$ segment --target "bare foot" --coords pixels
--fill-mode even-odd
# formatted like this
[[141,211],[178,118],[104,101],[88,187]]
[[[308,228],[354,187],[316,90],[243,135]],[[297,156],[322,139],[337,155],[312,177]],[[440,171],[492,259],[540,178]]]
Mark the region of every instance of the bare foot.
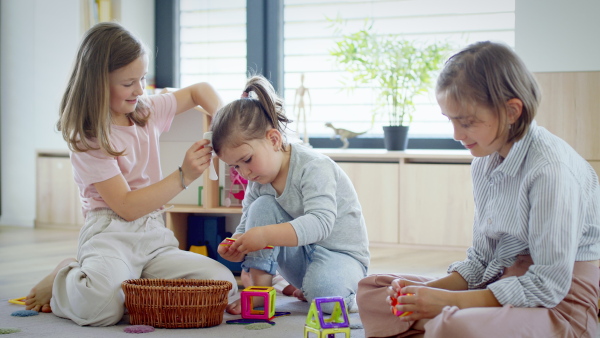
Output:
[[241,274],[240,278],[241,277],[242,284],[244,287],[245,288],[252,286],[253,284],[250,273],[243,270],[242,270]]
[[303,293],[300,289],[296,289],[293,293],[293,296],[302,301],[307,301]]
[[286,286],[282,291],[283,294],[287,296],[293,296],[295,291],[298,290],[297,288],[290,284],[291,285]]
[[67,258],[59,263],[50,274],[45,277],[35,286],[31,290],[27,296],[25,302],[27,310],[35,310],[35,311],[48,313],[52,312],[50,305],[50,300],[52,296],[52,288],[54,280],[59,270],[77,260],[73,258]]
[[237,300],[232,303],[227,305],[226,310],[226,312],[233,315],[237,315],[241,314],[241,300]]

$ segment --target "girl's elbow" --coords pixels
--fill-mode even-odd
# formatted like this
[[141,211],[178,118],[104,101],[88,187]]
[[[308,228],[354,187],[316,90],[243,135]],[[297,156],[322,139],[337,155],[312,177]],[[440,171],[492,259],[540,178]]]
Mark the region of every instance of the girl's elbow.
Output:
[[141,215],[137,215],[134,211],[133,213],[129,208],[114,208],[113,210],[117,215],[123,219],[128,222],[132,222],[142,216]]
[[126,221],[129,222],[131,222],[140,217],[135,217],[134,215],[127,213],[117,213],[118,215]]

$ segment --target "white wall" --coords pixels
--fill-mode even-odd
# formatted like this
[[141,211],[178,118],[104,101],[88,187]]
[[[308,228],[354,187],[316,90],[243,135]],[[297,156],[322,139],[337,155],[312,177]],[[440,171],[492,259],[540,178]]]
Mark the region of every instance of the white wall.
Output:
[[534,72],[600,71],[600,21],[598,17],[600,13],[600,1],[596,0],[516,0],[516,20],[515,25],[516,31],[515,50],[523,59],[530,70]]
[[[36,151],[42,149],[67,150],[66,145],[59,133],[54,130],[58,115],[58,109],[83,31],[80,16],[83,0],[1,0],[0,5],[1,61],[0,66],[2,99],[0,121],[1,127],[1,190],[2,213],[0,220],[1,225],[33,226],[35,215],[35,163]],[[135,34],[154,51],[154,0],[124,0],[115,2],[120,8],[120,22]],[[151,57],[149,78],[153,77],[154,61]]]

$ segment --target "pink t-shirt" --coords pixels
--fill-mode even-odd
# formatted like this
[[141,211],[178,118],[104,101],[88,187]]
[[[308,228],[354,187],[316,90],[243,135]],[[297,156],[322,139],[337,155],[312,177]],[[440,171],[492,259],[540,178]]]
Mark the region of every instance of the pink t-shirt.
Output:
[[[137,125],[127,126],[120,126],[112,125],[110,138],[113,148],[118,151],[125,150],[125,154],[118,157],[110,156],[100,150],[89,150],[85,152],[71,152],[70,156],[73,167],[74,178],[79,188],[84,218],[90,210],[109,207],[92,184],[107,180],[117,175],[122,174],[132,191],[148,186],[161,180],[162,176],[159,159],[159,138],[162,132],[168,131],[175,115],[177,104],[175,97],[172,93],[149,96],[152,109],[146,126],[142,127]],[[97,146],[95,138],[90,144]]]

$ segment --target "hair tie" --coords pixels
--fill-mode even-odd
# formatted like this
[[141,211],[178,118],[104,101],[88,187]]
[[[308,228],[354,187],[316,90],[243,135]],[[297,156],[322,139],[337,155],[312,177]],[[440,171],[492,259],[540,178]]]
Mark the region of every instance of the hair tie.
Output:
[[241,96],[241,98],[248,98],[249,94],[248,96],[248,92],[244,91]]

